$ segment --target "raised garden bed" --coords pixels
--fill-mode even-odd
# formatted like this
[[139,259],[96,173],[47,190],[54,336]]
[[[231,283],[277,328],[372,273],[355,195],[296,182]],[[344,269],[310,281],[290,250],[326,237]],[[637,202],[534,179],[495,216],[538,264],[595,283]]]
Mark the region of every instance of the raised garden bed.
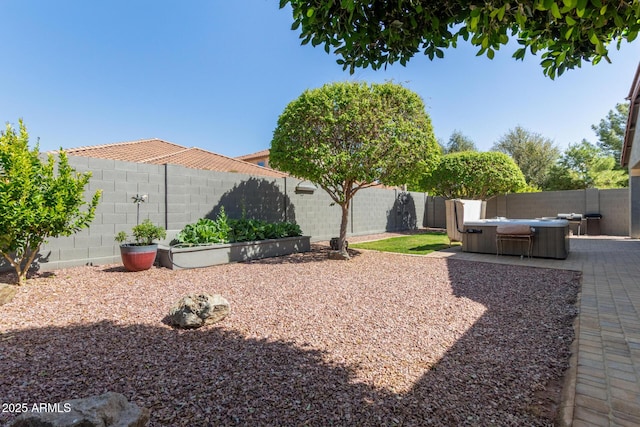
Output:
[[288,255],[292,253],[306,252],[310,251],[310,236],[300,236],[245,242],[189,246],[185,247],[160,245],[158,249],[158,258],[160,265],[171,269],[200,268],[221,264]]

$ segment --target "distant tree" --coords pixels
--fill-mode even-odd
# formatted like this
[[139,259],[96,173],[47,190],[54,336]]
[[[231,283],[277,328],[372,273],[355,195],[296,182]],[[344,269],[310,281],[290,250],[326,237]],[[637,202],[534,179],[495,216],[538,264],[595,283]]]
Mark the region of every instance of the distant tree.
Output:
[[399,85],[391,83],[379,84],[353,83],[345,82],[328,84],[318,89],[308,90],[288,105],[278,119],[270,150],[270,163],[275,168],[316,183],[325,190],[342,211],[339,242],[339,250],[344,258],[348,258],[345,245],[350,202],[357,191],[378,184],[399,185],[407,183],[434,168],[441,153],[422,99],[417,94]]
[[512,56],[523,60],[528,50],[532,55],[541,52],[541,65],[545,74],[552,79],[566,70],[581,66],[583,61],[597,63],[604,59],[608,61],[608,47],[614,41],[619,49],[622,40],[633,41],[640,30],[640,4],[636,1],[624,1],[613,3],[600,0],[517,0],[512,2],[471,0],[407,1],[395,0],[374,2],[357,0],[328,1],[322,0],[280,0],[280,8],[290,3],[293,10],[293,30],[300,28],[302,44],[323,45],[327,53],[333,52],[339,56],[338,63],[353,73],[356,67],[378,69],[397,62],[404,65],[420,50],[431,59],[444,57],[444,49],[456,46],[460,37],[479,48],[478,55],[485,55],[492,60],[498,48],[509,43],[512,36],[521,45]]
[[615,161],[616,169],[622,169],[620,162],[620,158],[623,145],[626,128],[626,124],[629,112],[629,103],[620,103],[615,106],[615,109],[609,111],[606,118],[600,120],[597,125],[592,125],[592,129],[596,134],[598,138],[597,145],[603,150],[604,154],[614,157]]
[[556,162],[560,154],[560,152],[551,139],[546,138],[539,134],[531,132],[519,126],[510,130],[500,138],[498,142],[493,145],[492,150],[506,153],[512,157],[524,175],[526,180],[529,185],[540,188],[544,185],[550,168]]
[[609,155],[597,146],[584,139],[581,143],[569,145],[556,165],[551,169],[544,187],[545,190],[564,190],[594,188],[620,188],[628,185],[628,176],[626,171],[615,168],[615,158]]
[[20,119],[18,132],[8,123],[5,131],[0,132],[0,253],[16,271],[18,284],[24,283],[26,275],[42,244],[50,237],[67,236],[87,227],[93,219],[101,192],[96,192],[90,202],[84,201],[84,188],[88,183],[91,173],[80,174],[70,167],[65,152],[60,150],[57,165],[53,155],[49,155],[47,163],[40,161],[38,145],[31,151],[28,146],[28,133],[25,124]]
[[470,151],[477,151],[477,148],[474,142],[469,138],[456,129],[451,135],[447,144],[443,151],[446,155],[447,154],[455,152]]
[[503,153],[495,152],[476,152],[468,151],[449,154],[442,156],[439,165],[430,173],[426,174],[421,182],[422,188],[430,193],[449,198],[484,199],[496,195],[523,191],[526,187],[526,183],[522,173],[512,158]]

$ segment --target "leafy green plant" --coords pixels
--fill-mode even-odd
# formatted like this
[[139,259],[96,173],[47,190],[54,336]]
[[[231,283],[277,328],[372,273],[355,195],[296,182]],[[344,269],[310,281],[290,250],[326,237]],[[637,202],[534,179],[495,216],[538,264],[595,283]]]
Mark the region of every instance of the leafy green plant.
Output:
[[281,238],[298,236],[302,235],[302,231],[297,224],[290,222],[280,222],[272,223],[260,220],[243,218],[241,219],[229,220],[232,231],[231,236],[231,242],[239,242]]
[[84,192],[91,176],[90,172],[78,173],[70,166],[65,151],[59,150],[57,162],[52,154],[45,163],[41,160],[38,145],[31,151],[28,146],[28,132],[22,120],[19,120],[19,133],[8,123],[5,130],[0,132],[0,253],[16,271],[18,285],[26,282],[26,275],[41,247],[50,237],[67,236],[88,227],[94,217],[101,194],[99,190],[86,202]]
[[207,218],[201,218],[195,223],[186,225],[175,238],[175,242],[184,245],[193,245],[217,243],[228,243],[231,229],[223,206],[215,221]]
[[301,236],[302,232],[300,228],[297,224],[290,222],[269,222],[261,220],[243,218],[239,219],[229,219],[226,215],[223,207],[216,220],[206,219],[207,218],[199,219],[196,223],[186,225],[176,237],[174,242],[183,245],[196,245],[217,243],[240,242]]
[[[166,232],[164,228],[154,225],[148,218],[141,223],[132,228],[132,234],[134,239],[134,243],[127,243],[130,245],[140,246],[151,245],[155,239],[162,239],[166,237]],[[115,235],[115,240],[121,244],[126,242],[129,237],[126,232],[121,231]]]

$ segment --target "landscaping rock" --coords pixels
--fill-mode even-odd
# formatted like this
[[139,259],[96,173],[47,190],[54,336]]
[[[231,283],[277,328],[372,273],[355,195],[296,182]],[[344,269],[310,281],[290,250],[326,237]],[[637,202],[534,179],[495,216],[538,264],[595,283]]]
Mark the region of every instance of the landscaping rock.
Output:
[[108,392],[103,395],[71,400],[56,404],[49,404],[47,408],[43,407],[38,407],[39,412],[31,412],[22,414],[7,426],[11,427],[75,427],[79,426],[86,427],[142,427],[147,425],[150,414],[148,409],[139,407],[132,403],[128,402],[124,395],[112,392]]
[[349,260],[350,258],[349,254],[338,251],[329,251],[328,256],[329,259],[334,260]]
[[16,285],[0,284],[0,305],[6,304],[12,300],[16,293],[17,289]]
[[204,294],[191,294],[182,298],[171,308],[168,320],[170,324],[180,328],[191,329],[219,322],[227,316],[231,310],[228,302],[225,298],[218,294],[211,295],[202,293]]

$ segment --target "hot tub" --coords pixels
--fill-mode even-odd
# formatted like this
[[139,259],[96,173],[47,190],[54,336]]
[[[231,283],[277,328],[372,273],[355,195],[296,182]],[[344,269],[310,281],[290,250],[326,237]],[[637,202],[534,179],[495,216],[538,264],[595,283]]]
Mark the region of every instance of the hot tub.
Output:
[[[496,239],[496,229],[498,225],[519,224],[527,224],[535,229],[531,257],[566,259],[569,252],[569,221],[562,219],[513,219],[498,218],[470,221],[464,223],[464,232],[462,251],[468,252],[497,254]],[[508,255],[527,255],[527,248],[519,241],[506,241],[501,244],[501,254]]]

